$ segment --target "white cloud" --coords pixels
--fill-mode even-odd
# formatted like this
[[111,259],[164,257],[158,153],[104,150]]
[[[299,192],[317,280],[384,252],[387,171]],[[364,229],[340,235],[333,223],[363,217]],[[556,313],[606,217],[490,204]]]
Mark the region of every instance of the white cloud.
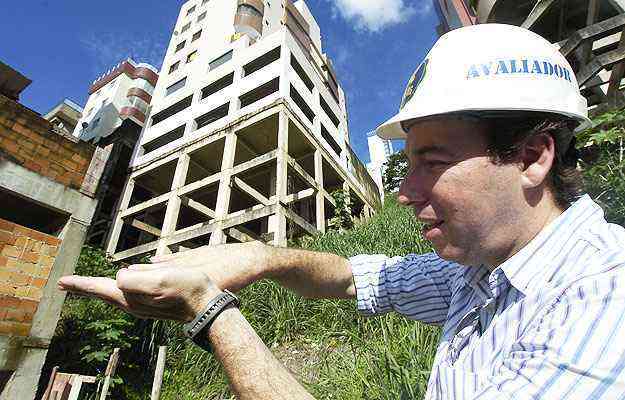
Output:
[[417,0],[417,4],[408,5],[408,0],[330,0],[333,2],[335,9],[342,17],[351,22],[355,23],[357,29],[373,32],[377,32],[389,26],[405,22],[415,15],[425,15],[431,12],[432,8],[432,0]]
[[106,72],[110,68],[114,66],[128,57],[132,57],[135,61],[149,63],[159,68],[165,53],[168,42],[168,38],[164,33],[122,32],[89,32],[80,39],[81,43],[90,59],[93,72],[96,76]]

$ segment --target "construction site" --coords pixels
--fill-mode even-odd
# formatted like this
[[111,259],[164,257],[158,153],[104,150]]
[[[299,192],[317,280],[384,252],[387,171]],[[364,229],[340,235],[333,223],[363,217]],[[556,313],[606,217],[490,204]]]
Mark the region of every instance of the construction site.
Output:
[[[229,0],[225,1],[189,0],[182,4],[160,69],[126,58],[91,83],[85,108],[65,99],[43,117],[19,102],[20,94],[32,81],[0,61],[0,303],[0,400],[34,400],[43,367],[66,296],[55,288],[59,277],[73,273],[83,244],[104,249],[114,262],[131,263],[156,255],[178,253],[203,246],[258,241],[283,248],[301,237],[323,233],[333,228],[344,204],[353,221],[365,221],[380,209],[384,190],[351,148],[346,95],[329,56],[324,51],[320,26],[304,1]],[[432,0],[439,18],[438,35],[463,26],[486,23],[504,23],[526,27],[554,43],[571,64],[592,115],[624,107],[623,81],[625,70],[625,0]],[[58,373],[68,384],[73,380],[77,389],[55,399],[78,399],[81,383],[95,383],[95,377]],[[44,400],[53,399],[54,374]],[[108,375],[114,375],[118,354]]]

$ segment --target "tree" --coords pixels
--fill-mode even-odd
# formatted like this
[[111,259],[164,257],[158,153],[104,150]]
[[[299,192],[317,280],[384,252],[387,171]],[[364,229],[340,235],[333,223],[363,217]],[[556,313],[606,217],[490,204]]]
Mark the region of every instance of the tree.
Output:
[[578,136],[578,148],[586,161],[580,163],[582,168],[587,192],[598,202],[602,205],[607,221],[625,226],[625,110],[615,110],[603,114],[593,119],[594,127],[585,131]]
[[384,191],[392,193],[398,191],[402,181],[408,173],[408,160],[403,150],[391,155],[388,160],[384,165],[385,168],[383,176]]

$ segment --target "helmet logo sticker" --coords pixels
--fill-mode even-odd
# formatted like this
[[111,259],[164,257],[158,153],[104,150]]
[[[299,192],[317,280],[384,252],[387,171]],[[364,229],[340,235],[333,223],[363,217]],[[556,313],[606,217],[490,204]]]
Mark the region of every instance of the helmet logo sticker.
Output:
[[429,63],[429,59],[425,59],[420,65],[414,73],[409,81],[404,93],[400,107],[400,110],[404,108],[404,107],[412,98],[423,81],[426,75]]
[[508,59],[496,60],[485,63],[475,64],[469,66],[466,76],[467,80],[505,75],[519,74],[549,77],[565,80],[572,83],[572,73],[567,67],[554,63],[549,60],[530,59]]

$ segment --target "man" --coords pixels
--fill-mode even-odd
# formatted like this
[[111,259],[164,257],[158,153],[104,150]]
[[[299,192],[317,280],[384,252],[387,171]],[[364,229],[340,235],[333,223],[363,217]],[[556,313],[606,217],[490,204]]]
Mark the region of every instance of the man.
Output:
[[394,311],[423,322],[441,325],[443,329],[426,395],[428,399],[536,399],[540,398],[609,399],[625,397],[625,346],[619,339],[625,335],[625,229],[605,222],[601,209],[587,196],[581,196],[573,131],[588,126],[586,106],[568,62],[550,43],[525,29],[503,25],[480,25],[453,31],[440,39],[409,83],[399,114],[377,129],[383,138],[405,138],[410,167],[399,194],[399,202],[414,209],[437,253],[394,258],[361,255],[348,260],[333,255],[248,244],[197,249],[180,255],[156,257],[153,265],[138,265],[119,271],[116,281],[99,278],[65,277],[60,282],[61,289],[101,298],[140,317],[190,321],[190,335],[203,346],[206,338],[229,376],[233,390],[239,399],[312,398],[274,358],[221,289],[238,290],[260,279],[272,279],[310,298],[358,298],[358,309],[368,315]]

